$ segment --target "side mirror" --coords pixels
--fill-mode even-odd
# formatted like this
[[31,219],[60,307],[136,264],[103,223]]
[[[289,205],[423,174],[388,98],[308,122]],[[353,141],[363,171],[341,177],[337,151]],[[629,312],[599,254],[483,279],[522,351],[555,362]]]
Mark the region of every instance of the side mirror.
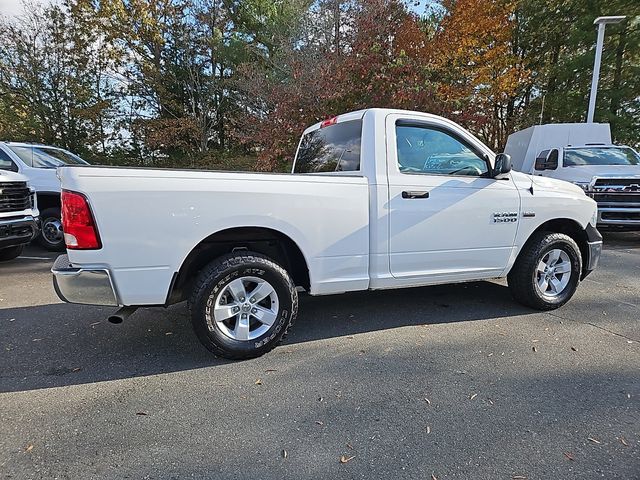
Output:
[[553,149],[551,150],[545,150],[540,153],[536,159],[535,164],[535,169],[540,171],[545,170],[554,170],[558,168],[558,163],[559,153],[558,149]]
[[552,149],[549,154],[546,160],[545,168],[549,170],[554,170],[558,168],[558,163],[559,153],[558,149]]
[[503,174],[509,173],[512,169],[512,163],[510,155],[503,153],[501,153],[496,155],[495,159],[495,163],[493,171],[493,177]]

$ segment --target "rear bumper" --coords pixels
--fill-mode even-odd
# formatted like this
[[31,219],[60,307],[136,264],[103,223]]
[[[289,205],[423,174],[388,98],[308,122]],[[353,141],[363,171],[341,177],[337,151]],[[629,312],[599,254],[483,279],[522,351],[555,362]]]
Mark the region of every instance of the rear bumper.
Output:
[[36,237],[39,231],[38,218],[28,215],[10,218],[4,218],[0,219],[0,249],[27,244]]
[[109,270],[105,268],[85,268],[75,267],[70,263],[67,254],[58,257],[54,263],[52,268],[54,288],[59,298],[64,301],[70,303],[116,306],[119,305],[116,293]]
[[598,265],[602,251],[603,241],[600,232],[590,224],[585,229],[587,237],[587,256],[584,260],[582,279],[583,279],[593,271]]

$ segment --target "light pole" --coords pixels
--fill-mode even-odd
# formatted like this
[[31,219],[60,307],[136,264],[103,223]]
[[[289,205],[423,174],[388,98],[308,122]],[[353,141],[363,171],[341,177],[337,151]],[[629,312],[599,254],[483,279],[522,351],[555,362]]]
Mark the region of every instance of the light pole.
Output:
[[598,83],[605,29],[606,24],[616,24],[622,22],[627,16],[604,16],[595,18],[594,25],[598,25],[598,30],[593,73],[587,118],[587,123],[593,123],[595,109]]

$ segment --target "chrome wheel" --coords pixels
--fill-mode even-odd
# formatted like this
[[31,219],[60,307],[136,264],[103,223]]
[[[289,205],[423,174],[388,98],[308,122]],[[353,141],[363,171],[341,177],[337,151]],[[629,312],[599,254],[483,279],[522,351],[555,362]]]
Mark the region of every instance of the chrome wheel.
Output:
[[213,301],[210,297],[207,307],[207,324],[210,332],[217,328],[230,338],[235,340],[244,341],[253,340],[265,334],[278,318],[279,304],[277,293],[271,284],[263,279],[251,276],[245,276],[234,280],[221,289]]
[[42,224],[42,236],[46,242],[53,245],[58,244],[64,240],[63,232],[60,218],[50,217],[44,220]]
[[571,259],[566,251],[559,249],[553,249],[546,253],[542,258],[538,264],[536,272],[536,287],[543,296],[550,297],[556,297],[564,291],[569,283],[572,273],[572,268]]

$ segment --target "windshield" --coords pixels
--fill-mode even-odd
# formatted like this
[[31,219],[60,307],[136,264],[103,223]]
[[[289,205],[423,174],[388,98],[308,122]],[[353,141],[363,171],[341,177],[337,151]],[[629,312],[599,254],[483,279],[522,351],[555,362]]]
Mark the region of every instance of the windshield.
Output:
[[26,165],[37,168],[56,168],[65,165],[87,165],[88,163],[73,153],[58,148],[38,146],[10,146],[9,147],[15,154],[19,156]]
[[565,149],[564,156],[564,166],[604,165],[640,165],[640,156],[635,151],[628,147],[603,147],[601,148],[587,148]]

